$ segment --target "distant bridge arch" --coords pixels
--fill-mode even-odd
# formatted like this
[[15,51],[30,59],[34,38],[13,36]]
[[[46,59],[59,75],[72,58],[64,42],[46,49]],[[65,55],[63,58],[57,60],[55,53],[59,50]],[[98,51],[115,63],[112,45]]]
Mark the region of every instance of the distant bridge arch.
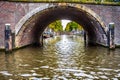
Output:
[[16,47],[20,47],[34,43],[39,43],[39,40],[40,36],[44,30],[47,26],[48,25],[52,22],[59,19],[65,19],[72,20],[78,23],[83,26],[84,30],[87,32],[88,38],[88,42],[94,44],[98,43],[101,44],[105,45],[106,44],[106,40],[105,42],[104,37],[106,37],[105,28],[106,27],[104,23],[99,16],[95,12],[88,8],[82,5],[78,4],[62,3],[54,3],[52,4],[46,4],[45,6],[41,7],[39,7],[33,10],[27,14],[16,24],[15,29],[15,37],[16,35],[15,43]]

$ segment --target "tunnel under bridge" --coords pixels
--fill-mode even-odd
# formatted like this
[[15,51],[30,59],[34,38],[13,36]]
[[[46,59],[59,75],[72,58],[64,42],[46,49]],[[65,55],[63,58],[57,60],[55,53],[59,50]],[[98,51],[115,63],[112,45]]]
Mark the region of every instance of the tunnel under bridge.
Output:
[[22,47],[31,44],[39,44],[40,42],[40,37],[47,26],[51,23],[57,20],[61,19],[65,19],[74,21],[81,25],[86,32],[88,36],[88,43],[91,44],[100,44],[105,46],[106,44],[106,37],[105,26],[104,24],[98,15],[94,12],[88,8],[82,5],[77,5],[65,4],[61,3],[63,4],[54,4],[46,6],[42,9],[39,7],[33,10],[27,14],[20,20],[16,26],[15,32],[16,30],[15,37],[15,43],[16,47]]

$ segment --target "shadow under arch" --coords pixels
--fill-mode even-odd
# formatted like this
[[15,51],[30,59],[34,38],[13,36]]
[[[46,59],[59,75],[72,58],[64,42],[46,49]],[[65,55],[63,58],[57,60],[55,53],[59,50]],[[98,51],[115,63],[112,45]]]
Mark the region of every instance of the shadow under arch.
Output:
[[99,16],[94,12],[88,8],[82,5],[74,4],[76,5],[65,4],[67,5],[56,4],[58,5],[48,5],[41,9],[42,8],[37,8],[29,13],[20,20],[16,26],[16,36],[15,43],[16,47],[22,47],[31,44],[36,43],[34,44],[39,44],[39,40],[41,35],[46,27],[52,22],[54,22],[56,20],[62,19],[66,19],[71,20],[76,22],[82,26],[83,26],[83,29],[87,32],[88,38],[88,43],[91,44],[100,44],[105,45],[106,43],[103,36],[105,35],[106,38],[105,27],[104,23],[101,20]]

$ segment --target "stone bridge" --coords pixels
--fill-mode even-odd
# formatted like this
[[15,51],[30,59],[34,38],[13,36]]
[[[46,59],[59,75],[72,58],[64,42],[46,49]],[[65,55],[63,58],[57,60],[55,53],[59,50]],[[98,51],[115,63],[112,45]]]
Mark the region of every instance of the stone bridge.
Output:
[[7,23],[11,24],[11,28],[13,33],[15,33],[15,40],[14,45],[15,43],[15,48],[23,47],[24,46],[35,43],[39,44],[40,41],[39,40],[41,35],[46,27],[52,22],[56,20],[63,19],[73,20],[83,26],[84,30],[87,32],[88,38],[88,42],[92,44],[97,44],[95,43],[102,45],[107,46],[107,42],[106,28],[110,22],[114,22],[115,24],[115,42],[116,46],[119,46],[120,44],[120,35],[119,37],[120,31],[120,26],[119,28],[120,22],[120,6],[102,5],[87,4],[69,3],[31,3],[13,2],[7,2],[1,1],[0,4],[0,49],[4,49],[5,40],[4,36],[5,24]]

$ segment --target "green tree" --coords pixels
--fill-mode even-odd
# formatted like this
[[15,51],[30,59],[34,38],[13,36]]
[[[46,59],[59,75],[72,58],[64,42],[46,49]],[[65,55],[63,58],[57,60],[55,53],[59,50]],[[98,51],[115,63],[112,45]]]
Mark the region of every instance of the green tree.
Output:
[[48,27],[52,29],[53,31],[58,32],[59,31],[63,31],[63,28],[60,20],[58,20],[56,21],[51,23]]
[[66,31],[78,30],[82,30],[82,26],[81,26],[77,23],[73,21],[71,22],[69,22],[66,27],[65,30]]

